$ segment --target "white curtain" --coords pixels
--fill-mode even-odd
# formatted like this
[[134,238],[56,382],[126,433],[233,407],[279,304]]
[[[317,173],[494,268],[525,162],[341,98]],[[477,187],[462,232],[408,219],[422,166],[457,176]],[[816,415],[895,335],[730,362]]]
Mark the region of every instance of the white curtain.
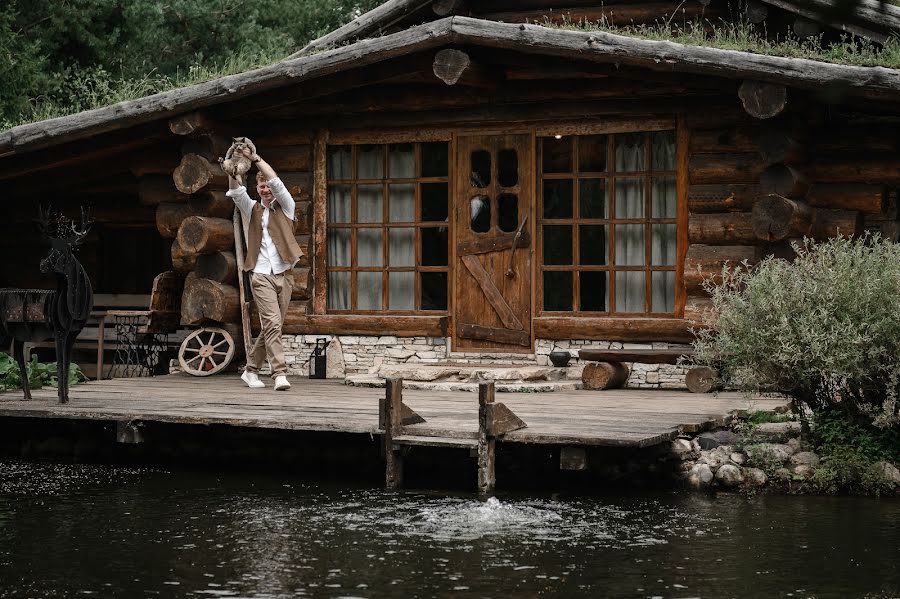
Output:
[[[651,180],[651,209],[653,218],[675,219],[677,215],[677,204],[676,181],[675,176],[654,176]],[[677,226],[673,224],[655,224],[651,226],[652,236],[652,264],[671,266],[676,264],[677,239]],[[651,308],[653,312],[674,312],[675,280],[675,271],[653,272],[651,282],[652,289]],[[652,167],[654,171],[674,171],[676,167],[676,147],[674,131],[656,132],[652,136]]]
[[[625,177],[620,175],[631,172],[641,172],[646,170],[646,136],[642,134],[618,135],[616,139],[615,160],[616,179],[615,186],[615,219],[645,219],[644,206],[645,179],[643,176]],[[645,266],[645,226],[640,224],[620,224],[615,226],[616,266]],[[616,275],[616,311],[621,312],[644,312],[645,286],[644,273],[639,271],[618,271]]]

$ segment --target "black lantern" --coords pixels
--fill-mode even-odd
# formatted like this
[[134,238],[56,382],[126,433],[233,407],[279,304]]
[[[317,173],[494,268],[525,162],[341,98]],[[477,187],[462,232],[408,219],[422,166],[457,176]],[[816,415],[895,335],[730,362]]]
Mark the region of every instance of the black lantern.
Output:
[[318,338],[316,342],[309,360],[309,379],[326,379],[326,348],[330,341],[326,338]]

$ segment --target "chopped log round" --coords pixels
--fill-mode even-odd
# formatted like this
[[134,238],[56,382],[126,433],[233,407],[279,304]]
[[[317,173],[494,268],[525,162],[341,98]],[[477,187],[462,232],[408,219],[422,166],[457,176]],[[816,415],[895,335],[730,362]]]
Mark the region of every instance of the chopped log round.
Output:
[[218,164],[213,164],[205,158],[196,154],[188,154],[183,156],[180,163],[173,172],[173,178],[176,188],[184,194],[193,194],[208,186],[214,189],[227,189],[227,177]]
[[765,163],[771,165],[780,163],[791,165],[802,163],[806,158],[805,146],[781,128],[775,127],[766,127],[759,136],[759,152]]
[[693,393],[708,393],[717,390],[721,388],[721,381],[716,370],[712,368],[704,366],[692,367],[687,373],[685,380],[686,385],[689,391]]
[[743,213],[734,212],[722,214],[694,214],[690,216],[688,224],[688,238],[691,243],[718,245],[750,244],[756,242],[756,237],[749,212]]
[[769,195],[759,199],[754,206],[752,213],[752,225],[756,236],[765,241],[776,241],[808,235],[811,229],[813,220],[813,212],[805,202],[792,200],[778,195]]
[[196,325],[208,321],[213,321],[221,323],[229,323],[238,322],[240,318],[240,308],[239,293],[236,287],[197,277],[192,277],[186,280],[181,305],[181,320],[184,325]]
[[763,22],[768,15],[768,8],[766,4],[758,0],[748,0],[744,6],[744,11],[749,22],[753,24],[759,24]]
[[158,232],[163,238],[174,239],[177,235],[178,231],[183,221],[187,218],[196,214],[190,205],[182,204],[161,203],[157,206],[155,219]]
[[182,343],[179,349],[178,358],[182,371],[193,376],[209,376],[222,371],[228,366],[235,354],[235,344],[233,335],[223,328],[215,327],[204,327],[189,334]]
[[196,215],[209,216],[221,218],[230,218],[233,214],[235,207],[234,201],[222,192],[210,190],[196,194],[190,195],[189,204]]
[[759,119],[768,119],[782,113],[787,106],[787,90],[784,85],[767,83],[757,81],[747,80],[740,85],[738,94],[747,113]]
[[213,126],[211,119],[204,113],[200,111],[194,111],[170,118],[168,122],[169,128],[173,134],[186,136],[190,135],[211,129]]
[[198,135],[194,135],[185,139],[181,147],[182,155],[195,154],[203,157],[215,165],[220,157],[224,157],[233,142],[232,137],[217,133],[205,133]]
[[138,184],[138,196],[141,204],[153,206],[163,203],[187,203],[189,196],[179,191],[175,186],[171,177],[164,175],[152,175],[139,178]]
[[883,211],[885,204],[886,186],[878,185],[852,184],[815,184],[810,187],[805,199],[809,205],[818,208],[849,210],[857,211],[867,214],[879,214]]
[[803,172],[796,168],[782,164],[777,164],[767,167],[760,177],[760,192],[765,195],[774,194],[789,198],[803,198],[809,190],[809,181]]
[[627,380],[629,375],[629,370],[624,364],[617,362],[592,362],[585,365],[582,375],[583,388],[590,390],[599,390],[621,388]]
[[433,71],[436,77],[442,80],[446,85],[455,85],[462,75],[465,70],[470,66],[471,61],[467,53],[459,50],[451,49],[443,49],[436,53],[433,65]]
[[234,241],[233,223],[227,219],[211,217],[192,216],[185,219],[180,226],[177,236],[178,242],[184,251],[200,254],[233,249]]
[[237,285],[238,281],[238,273],[235,253],[231,251],[221,251],[208,254],[202,254],[198,256],[195,269],[197,276],[225,284],[230,285]]
[[178,272],[184,274],[192,272],[195,268],[198,255],[193,252],[187,252],[179,245],[177,237],[173,240],[171,248],[171,257],[173,269]]
[[720,246],[691,244],[688,249],[685,260],[684,273],[684,282],[688,295],[699,295],[703,293],[703,282],[707,280],[720,281],[723,266],[728,265],[733,268],[745,261],[752,264],[758,261],[758,250],[756,246]]

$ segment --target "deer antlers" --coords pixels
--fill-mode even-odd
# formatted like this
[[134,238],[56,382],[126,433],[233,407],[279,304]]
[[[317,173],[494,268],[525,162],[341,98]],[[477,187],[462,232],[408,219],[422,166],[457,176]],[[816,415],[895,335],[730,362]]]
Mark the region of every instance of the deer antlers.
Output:
[[45,237],[63,240],[72,245],[78,245],[88,233],[94,221],[91,216],[89,208],[81,207],[81,220],[80,227],[75,225],[75,221],[58,212],[54,212],[51,205],[45,210],[38,205],[38,217],[36,221],[39,230]]

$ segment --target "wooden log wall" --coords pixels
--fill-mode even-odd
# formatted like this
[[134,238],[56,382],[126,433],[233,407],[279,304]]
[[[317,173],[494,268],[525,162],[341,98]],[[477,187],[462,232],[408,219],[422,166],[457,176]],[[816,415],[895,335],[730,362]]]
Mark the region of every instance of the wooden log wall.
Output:
[[[238,323],[240,319],[238,284],[238,267],[235,255],[232,217],[235,203],[226,196],[227,179],[218,164],[218,158],[223,156],[232,142],[230,134],[247,136],[253,140],[259,152],[274,168],[296,201],[295,234],[297,241],[307,254],[289,274],[294,282],[290,314],[306,314],[310,296],[310,236],[311,138],[309,132],[283,128],[271,128],[265,123],[240,127],[231,123],[223,123],[200,113],[190,113],[170,120],[170,131],[183,137],[180,161],[169,172],[167,179],[174,192],[174,201],[158,201],[156,211],[157,229],[162,236],[172,239],[172,267],[186,277],[181,306],[181,321],[187,325],[198,325],[208,321]],[[248,186],[254,196],[255,169],[248,173]]]
[[791,257],[790,242],[805,237],[821,240],[838,235],[851,236],[862,233],[865,222],[897,221],[897,214],[887,215],[886,198],[900,182],[900,129],[897,125],[866,125],[862,116],[857,126],[837,115],[826,118],[798,111],[785,113],[775,119],[749,119],[747,114],[720,115],[707,127],[700,118],[690,120],[688,211],[689,215],[688,234],[689,242],[685,265],[686,318],[698,321],[711,314],[711,301],[702,286],[704,280],[714,279],[726,263],[733,266],[743,261],[753,264],[768,254]]

